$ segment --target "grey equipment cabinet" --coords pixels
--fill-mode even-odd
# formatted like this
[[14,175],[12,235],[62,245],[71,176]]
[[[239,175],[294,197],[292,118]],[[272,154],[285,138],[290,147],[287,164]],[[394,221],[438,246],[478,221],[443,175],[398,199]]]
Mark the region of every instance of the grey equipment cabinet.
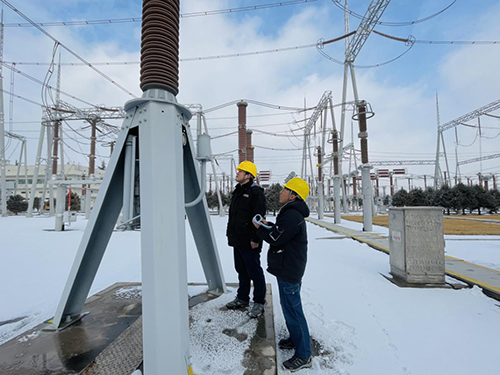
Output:
[[389,237],[391,274],[409,283],[422,284],[440,284],[445,282],[445,268],[443,222],[443,215],[442,208],[436,207],[400,207],[389,209]]

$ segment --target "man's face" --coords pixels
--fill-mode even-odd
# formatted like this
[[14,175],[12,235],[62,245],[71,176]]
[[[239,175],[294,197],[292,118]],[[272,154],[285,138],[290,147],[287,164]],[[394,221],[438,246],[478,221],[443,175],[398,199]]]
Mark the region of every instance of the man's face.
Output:
[[241,184],[242,184],[246,182],[249,178],[248,176],[247,178],[247,172],[246,172],[242,170],[238,170],[236,176],[235,181]]
[[292,194],[291,190],[284,188],[283,188],[280,193],[279,198],[279,203],[282,205],[288,202],[289,201],[291,201],[295,200],[295,195]]

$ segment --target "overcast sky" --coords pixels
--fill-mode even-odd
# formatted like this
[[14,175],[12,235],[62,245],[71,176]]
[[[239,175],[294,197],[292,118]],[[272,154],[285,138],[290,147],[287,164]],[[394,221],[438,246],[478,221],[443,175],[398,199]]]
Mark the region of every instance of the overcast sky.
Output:
[[[500,45],[417,44],[400,58],[383,66],[368,68],[360,67],[379,65],[396,58],[409,48],[403,43],[372,34],[355,61],[359,97],[370,103],[376,115],[368,121],[370,160],[433,160],[436,152],[436,93],[439,97],[441,124],[499,99],[500,75]],[[341,103],[343,66],[324,57],[314,47],[241,57],[180,62],[179,103],[201,103],[205,109],[236,100],[247,99],[289,107],[315,106],[325,91],[332,91],[334,104]],[[181,19],[180,59],[279,49],[314,44],[321,38],[327,40],[344,35],[344,13],[332,0],[317,0],[299,4]],[[416,1],[404,0],[390,3],[381,19],[384,23],[406,23],[433,15],[453,3],[446,11],[427,21],[406,26],[378,25],[375,30],[406,39],[410,34],[419,41],[500,41],[499,1],[433,0]],[[266,108],[249,104],[247,128],[293,137],[273,136],[254,132],[255,160],[259,170],[271,170],[275,181],[282,181],[292,170],[300,174],[303,133],[295,130],[303,125],[292,121],[304,119],[304,114]],[[90,62],[138,62],[140,46],[140,22],[85,26],[45,27],[48,32],[63,44]],[[43,2],[32,0],[9,0],[11,4],[35,22],[123,19],[141,17],[141,1],[53,0]],[[22,62],[50,62],[53,51],[54,42],[34,28],[14,27],[8,24],[25,21],[4,5],[5,38],[4,59],[7,63],[18,62],[16,68],[42,81],[47,73],[47,66],[22,65]],[[89,103],[119,106],[133,98],[85,66],[63,66],[61,90]],[[483,137],[477,137],[477,129],[460,125],[457,133],[459,141],[458,153],[459,161],[480,157],[480,142],[483,156],[500,152],[500,120],[482,116]],[[4,95],[6,130],[28,137],[28,163],[34,163],[41,111],[40,107],[15,98],[11,117],[9,95]],[[278,3],[272,0],[181,0],[181,14]],[[89,141],[81,136],[90,133],[82,121],[71,125],[80,135],[66,128],[66,160],[86,165]],[[223,110],[207,113],[209,131],[213,137],[237,131],[237,106],[233,105]],[[138,64],[97,67],[135,95],[140,96]],[[40,85],[16,73],[14,93],[42,104]],[[500,174],[499,159],[461,166],[462,175],[472,176],[479,172]],[[213,153],[220,153],[237,149],[237,134],[212,140]],[[445,134],[451,173],[455,173],[455,131],[450,129]],[[343,60],[344,40],[324,47],[324,53],[338,60]],[[433,176],[434,166],[408,166],[409,174]],[[351,0],[348,8],[359,14],[364,14],[370,2],[366,0]],[[19,146],[12,140],[5,155],[13,162],[18,158]],[[98,165],[108,161],[109,149],[98,145]],[[11,91],[11,71],[3,67],[4,89]],[[78,107],[90,106],[62,94],[61,99]],[[351,142],[351,120],[346,123],[345,144]],[[230,161],[220,160],[219,171],[229,173]],[[62,49],[62,62],[77,62],[74,57]],[[354,123],[354,144],[359,150],[358,124]],[[350,30],[356,29],[359,23],[358,17],[350,16]],[[335,112],[336,126],[340,127],[340,110]],[[319,135],[311,140],[313,146],[321,145]],[[349,81],[348,100],[352,100],[352,87]],[[57,77],[54,72],[50,82],[55,87]],[[68,140],[70,136],[78,139],[80,143]],[[327,144],[327,152],[331,152],[331,144]],[[328,117],[328,129],[333,126]],[[349,169],[345,161],[344,174]]]

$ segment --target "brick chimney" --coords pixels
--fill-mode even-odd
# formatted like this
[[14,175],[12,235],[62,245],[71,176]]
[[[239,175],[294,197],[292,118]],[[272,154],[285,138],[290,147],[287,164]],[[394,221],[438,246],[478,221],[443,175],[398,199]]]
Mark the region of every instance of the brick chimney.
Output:
[[248,153],[248,148],[251,143],[248,143],[248,137],[246,127],[246,108],[248,105],[248,103],[242,100],[237,103],[238,111],[238,151],[239,163],[246,160],[250,160]]
[[252,144],[252,133],[254,133],[250,130],[246,130],[246,141],[247,151],[246,156],[247,154],[247,158],[246,160],[253,162],[254,162],[254,148]]

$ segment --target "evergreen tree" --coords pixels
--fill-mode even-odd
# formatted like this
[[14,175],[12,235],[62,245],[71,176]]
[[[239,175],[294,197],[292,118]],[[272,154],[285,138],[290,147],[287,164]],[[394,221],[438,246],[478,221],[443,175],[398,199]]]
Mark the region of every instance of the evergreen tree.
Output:
[[452,208],[453,198],[453,194],[449,186],[448,185],[444,185],[437,191],[436,198],[436,202],[438,206],[442,207],[447,210],[447,215],[450,215],[450,209]]
[[265,190],[266,206],[268,211],[272,211],[275,216],[276,212],[280,209],[279,196],[280,193],[282,189],[282,186],[278,183],[274,183],[276,184],[273,184]]
[[208,207],[211,209],[218,207],[218,201],[216,193],[215,193],[211,190],[208,192],[206,192],[206,198]]
[[409,196],[408,192],[404,189],[401,189],[394,194],[392,202],[394,206],[398,207],[407,206],[409,205]]
[[430,206],[437,206],[439,205],[437,199],[437,192],[434,188],[430,187],[428,187],[425,191],[425,192],[427,203]]
[[495,197],[490,193],[494,190],[487,191],[486,189],[485,192],[483,207],[488,210],[489,213],[493,213],[496,212],[498,206]]
[[37,210],[38,211],[39,211],[41,203],[41,198],[39,197],[35,197],[34,199],[33,208]]
[[388,206],[389,206],[390,202],[390,197],[391,196],[387,195],[383,198],[383,205]]
[[458,214],[460,210],[462,210],[462,214],[465,214],[465,209],[467,206],[468,192],[467,187],[462,183],[460,183],[451,188],[453,197],[452,200],[452,205],[456,212]]
[[222,194],[222,198],[223,206],[225,206],[229,207],[231,203],[232,192],[231,194],[231,192],[227,194]]
[[[81,209],[81,200],[79,196],[75,192],[71,192],[71,206],[70,210],[73,211],[80,211]],[[68,202],[69,194],[70,193],[66,194],[65,203],[65,210],[68,210]]]
[[27,211],[28,207],[28,202],[26,201],[24,197],[18,194],[19,195],[14,196],[10,196],[6,203],[7,207],[7,209],[16,215],[20,212],[24,212]]
[[493,209],[491,209],[491,213],[497,213],[500,207],[500,191],[496,190],[497,189],[493,189],[488,192],[492,200]]
[[426,206],[428,205],[427,198],[423,190],[419,188],[416,188],[409,191],[408,196],[408,205],[411,206]]
[[488,201],[487,194],[485,190],[482,186],[476,185],[472,187],[472,199],[473,197],[472,203],[470,207],[469,207],[472,213],[472,211],[478,209],[478,215],[481,215],[481,208],[486,207],[487,207],[489,203]]

